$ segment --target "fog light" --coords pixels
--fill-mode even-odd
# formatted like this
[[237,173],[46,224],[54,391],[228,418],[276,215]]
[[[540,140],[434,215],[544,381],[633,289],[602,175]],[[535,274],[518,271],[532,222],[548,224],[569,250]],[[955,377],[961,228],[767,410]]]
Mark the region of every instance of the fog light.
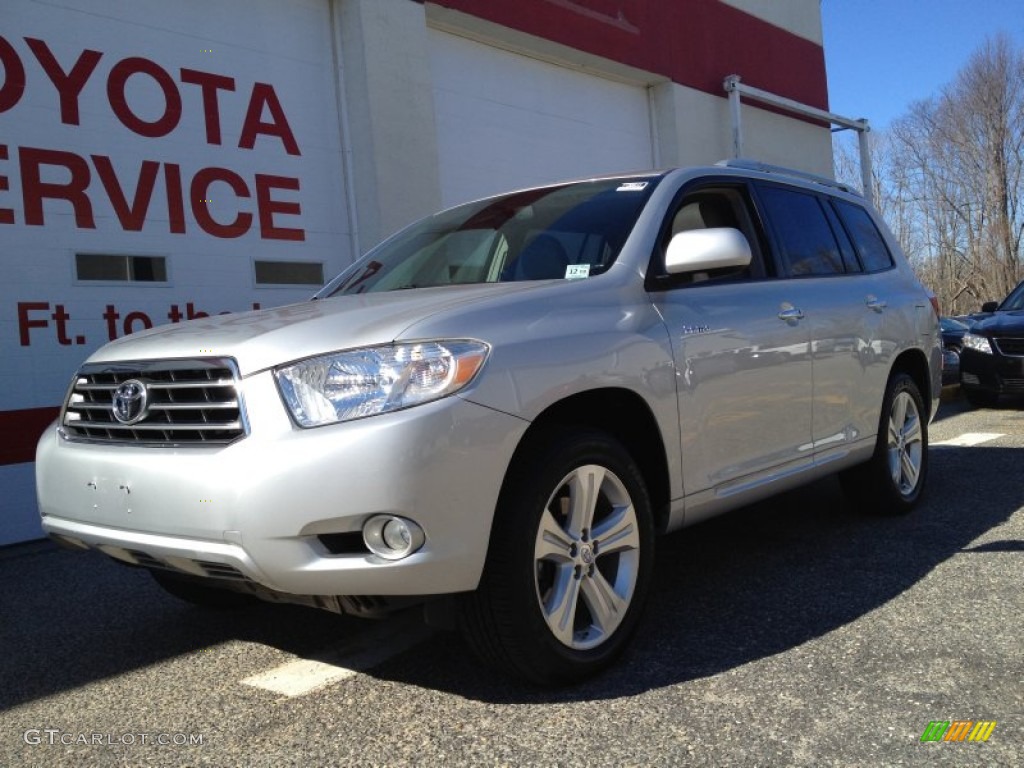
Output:
[[373,553],[385,559],[394,560],[405,558],[419,549],[425,541],[425,535],[421,527],[410,520],[394,515],[376,515],[368,520],[363,527],[363,538],[366,545]]

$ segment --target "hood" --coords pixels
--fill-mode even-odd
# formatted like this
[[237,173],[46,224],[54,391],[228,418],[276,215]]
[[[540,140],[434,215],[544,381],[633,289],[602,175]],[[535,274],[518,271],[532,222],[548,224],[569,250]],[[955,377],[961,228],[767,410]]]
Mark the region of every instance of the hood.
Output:
[[970,332],[983,335],[992,335],[999,336],[1011,334],[1016,335],[1024,335],[1024,310],[1012,310],[1010,311],[998,311],[990,315],[975,320],[971,326]]
[[416,323],[434,315],[490,299],[496,296],[527,291],[545,284],[518,282],[431,288],[342,296],[262,310],[199,319],[138,332],[109,343],[90,356],[87,362],[107,362],[179,358],[230,357],[235,359],[243,376],[284,363],[337,350],[384,344],[401,338],[404,331]]

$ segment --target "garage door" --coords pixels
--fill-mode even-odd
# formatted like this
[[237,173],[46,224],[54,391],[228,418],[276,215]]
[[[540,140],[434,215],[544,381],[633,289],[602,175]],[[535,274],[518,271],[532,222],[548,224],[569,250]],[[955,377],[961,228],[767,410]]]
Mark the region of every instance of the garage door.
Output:
[[439,148],[440,174],[443,199],[446,206],[513,188],[589,175],[650,169],[653,165],[649,106],[646,88],[624,84],[506,51],[437,30],[429,30]]

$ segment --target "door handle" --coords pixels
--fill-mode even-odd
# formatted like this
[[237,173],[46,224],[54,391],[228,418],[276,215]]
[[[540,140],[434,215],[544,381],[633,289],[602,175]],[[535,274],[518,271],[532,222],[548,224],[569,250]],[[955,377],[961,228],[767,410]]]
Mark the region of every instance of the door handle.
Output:
[[786,321],[786,322],[802,320],[805,316],[803,312],[798,308],[789,306],[782,309],[778,314],[779,319]]
[[868,295],[866,298],[866,306],[878,313],[883,312],[887,307],[887,302],[879,299],[873,295]]

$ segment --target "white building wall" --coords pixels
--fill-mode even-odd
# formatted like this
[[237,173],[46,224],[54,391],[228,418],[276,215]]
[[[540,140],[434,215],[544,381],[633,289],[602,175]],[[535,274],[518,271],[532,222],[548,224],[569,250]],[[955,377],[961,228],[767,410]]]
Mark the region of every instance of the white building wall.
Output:
[[[439,148],[442,156],[440,175],[446,204],[505,189],[590,174],[712,163],[732,156],[732,140],[729,107],[724,88],[716,95],[669,81],[665,77],[448,9],[428,4]],[[833,176],[831,133],[827,128],[743,103],[742,112],[745,154],[751,158],[827,176]],[[795,0],[791,5],[762,0],[729,0],[728,5],[820,44],[820,15],[815,0]],[[567,121],[571,114],[579,121],[575,133]],[[488,181],[500,167],[499,179]],[[588,102],[586,94],[601,94]]]
[[[0,423],[14,433],[18,412],[60,404],[72,372],[89,353],[113,337],[178,318],[287,303],[308,297],[311,287],[256,287],[253,266],[254,259],[319,261],[329,277],[352,259],[336,102],[329,5],[321,0],[221,0],[206,2],[64,0],[59,7],[27,0],[3,0],[0,4],[0,273]],[[168,278],[165,283],[94,282],[75,279],[75,253],[159,256],[166,259]],[[0,544],[38,534],[28,463],[0,466]],[[3,434],[4,443],[27,440],[22,434]]]
[[409,0],[333,0],[338,22],[337,32],[341,54],[340,84],[343,95],[342,114],[348,152],[351,158],[351,185],[357,221],[359,251],[365,251],[406,224],[438,209],[441,201],[429,47],[424,6]]
[[753,16],[821,45],[823,38],[820,9],[821,0],[720,0],[723,2]]
[[[729,103],[725,99],[674,83],[664,83],[651,88],[660,156],[663,164],[669,166],[710,164],[732,156]],[[763,162],[796,168],[828,177],[833,175],[831,135],[827,129],[812,123],[791,118],[744,103],[742,107],[742,123],[745,155]]]
[[596,174],[652,169],[654,162],[647,88],[616,81],[508,51],[439,30],[429,30],[442,197],[447,206],[514,188]]

